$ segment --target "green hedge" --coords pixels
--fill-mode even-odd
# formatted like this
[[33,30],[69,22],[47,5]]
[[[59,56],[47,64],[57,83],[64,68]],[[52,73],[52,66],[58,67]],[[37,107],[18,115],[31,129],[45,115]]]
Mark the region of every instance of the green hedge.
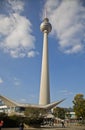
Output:
[[35,118],[23,117],[15,115],[11,116],[7,116],[5,113],[1,113],[0,116],[0,120],[3,120],[4,122],[4,126],[2,127],[8,128],[12,128],[19,127],[20,122],[22,122],[32,127],[40,127],[41,123],[42,125],[43,119],[44,118]]

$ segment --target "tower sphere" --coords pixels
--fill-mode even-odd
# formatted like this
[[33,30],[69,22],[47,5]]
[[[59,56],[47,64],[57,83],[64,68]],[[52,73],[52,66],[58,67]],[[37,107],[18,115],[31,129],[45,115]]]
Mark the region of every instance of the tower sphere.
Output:
[[49,23],[49,19],[47,18],[46,17],[42,23],[41,22],[40,29],[42,32],[47,31],[47,33],[51,32],[52,28],[51,24]]

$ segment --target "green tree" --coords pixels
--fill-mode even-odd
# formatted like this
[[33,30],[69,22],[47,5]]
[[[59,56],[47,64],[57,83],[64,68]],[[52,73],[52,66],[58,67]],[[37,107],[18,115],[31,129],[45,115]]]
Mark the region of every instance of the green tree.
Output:
[[66,112],[64,108],[63,108],[58,107],[54,109],[53,112],[54,116],[62,119],[65,119],[65,112]]
[[43,117],[43,116],[45,113],[45,111],[41,109],[40,110],[36,108],[32,109],[34,108],[27,108],[25,111],[25,115],[30,118],[38,118]]
[[73,103],[73,105],[74,103],[73,108],[78,119],[79,118],[85,119],[85,102],[84,95],[82,94],[77,94],[74,98]]
[[27,108],[25,111],[25,115],[27,119],[26,118],[27,122],[26,123],[33,126],[38,127],[43,123],[43,117],[46,112],[47,111],[45,111],[41,109],[40,110],[36,108],[32,109],[34,108]]

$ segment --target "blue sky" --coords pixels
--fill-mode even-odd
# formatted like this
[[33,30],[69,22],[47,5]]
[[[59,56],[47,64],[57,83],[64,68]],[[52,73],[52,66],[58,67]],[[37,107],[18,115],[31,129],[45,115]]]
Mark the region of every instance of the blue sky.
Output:
[[85,4],[84,0],[28,0],[0,0],[0,94],[19,102],[35,104],[38,104],[39,98],[40,81],[41,69],[42,54],[43,40],[43,35],[40,29],[40,25],[45,15],[45,9],[49,20],[52,26],[52,30],[49,36],[49,59],[50,81],[50,88],[51,102],[65,98],[67,99],[62,103],[58,106],[67,107],[72,107],[72,103],[73,99],[76,94],[81,93],[85,96]]

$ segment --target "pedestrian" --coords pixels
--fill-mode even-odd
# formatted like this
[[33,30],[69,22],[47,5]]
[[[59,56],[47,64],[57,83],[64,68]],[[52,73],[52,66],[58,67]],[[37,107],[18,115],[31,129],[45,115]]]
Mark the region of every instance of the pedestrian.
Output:
[[24,124],[21,122],[19,126],[19,130],[24,130]]
[[2,126],[3,128],[3,123],[4,123],[2,119],[0,122],[0,130],[1,130]]
[[63,128],[65,128],[64,121],[64,120],[61,121],[62,127]]

